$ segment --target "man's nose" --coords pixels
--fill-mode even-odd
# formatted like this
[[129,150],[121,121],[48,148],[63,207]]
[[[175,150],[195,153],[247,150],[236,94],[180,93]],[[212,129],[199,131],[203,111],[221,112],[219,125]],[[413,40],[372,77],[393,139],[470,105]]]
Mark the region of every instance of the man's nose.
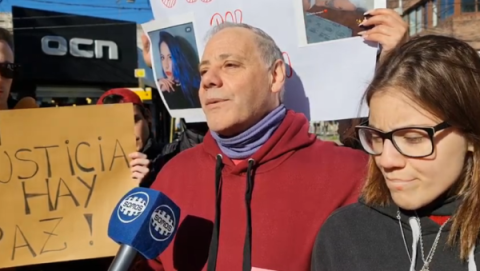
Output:
[[389,169],[400,168],[404,167],[405,165],[406,158],[396,149],[393,143],[389,140],[385,140],[383,146],[383,148],[382,153],[377,161],[379,166],[385,169]]
[[215,87],[216,88],[221,87],[223,84],[222,80],[219,73],[216,69],[210,69],[202,75],[201,80],[202,85],[204,89],[207,89]]

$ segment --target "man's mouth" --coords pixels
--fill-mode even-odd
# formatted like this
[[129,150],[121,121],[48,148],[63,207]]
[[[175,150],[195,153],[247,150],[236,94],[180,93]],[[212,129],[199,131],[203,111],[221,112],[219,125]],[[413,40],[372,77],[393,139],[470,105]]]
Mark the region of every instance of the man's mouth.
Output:
[[216,99],[207,99],[206,104],[206,105],[210,105],[215,104],[222,102],[227,101],[226,99],[220,99],[214,98]]

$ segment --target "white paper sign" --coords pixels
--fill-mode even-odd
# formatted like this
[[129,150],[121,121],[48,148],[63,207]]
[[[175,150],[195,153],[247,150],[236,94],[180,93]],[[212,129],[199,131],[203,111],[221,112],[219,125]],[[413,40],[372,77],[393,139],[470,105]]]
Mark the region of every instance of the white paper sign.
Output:
[[[185,118],[187,122],[204,121],[205,117],[196,100],[190,96],[198,81],[196,75],[181,79],[186,83],[170,86],[166,79],[170,78],[174,81],[178,81],[175,74],[163,72],[173,68],[161,60],[160,32],[166,32],[173,36],[178,36],[187,46],[188,63],[195,68],[204,50],[206,36],[211,27],[226,21],[246,23],[259,28],[270,34],[284,53],[285,62],[288,66],[286,70],[288,79],[286,83],[285,105],[298,112],[302,112],[312,121],[330,120],[363,117],[367,115],[368,109],[362,102],[362,96],[373,75],[376,63],[377,44],[368,44],[356,34],[363,29],[357,26],[363,19],[363,13],[373,8],[382,8],[386,6],[386,0],[150,0],[155,20],[142,26],[152,41],[152,55],[156,80],[163,84],[157,84],[170,112],[173,117]],[[174,99],[172,93],[179,89],[179,85],[189,85],[181,91],[186,101],[175,104],[168,101],[182,100],[178,97]],[[164,51],[170,46],[163,46]]]

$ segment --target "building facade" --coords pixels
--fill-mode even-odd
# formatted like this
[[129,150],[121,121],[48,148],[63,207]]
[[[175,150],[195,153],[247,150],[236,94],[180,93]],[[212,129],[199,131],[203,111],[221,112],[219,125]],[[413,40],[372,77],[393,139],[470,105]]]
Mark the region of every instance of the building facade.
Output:
[[413,37],[417,35],[434,34],[446,35],[460,39],[468,43],[480,53],[480,34],[478,30],[480,26],[480,2],[473,0],[387,0],[387,6],[397,11],[409,25],[409,36]]
[[11,31],[13,31],[13,24],[12,17],[12,13],[2,12],[0,12],[0,27],[7,29]]

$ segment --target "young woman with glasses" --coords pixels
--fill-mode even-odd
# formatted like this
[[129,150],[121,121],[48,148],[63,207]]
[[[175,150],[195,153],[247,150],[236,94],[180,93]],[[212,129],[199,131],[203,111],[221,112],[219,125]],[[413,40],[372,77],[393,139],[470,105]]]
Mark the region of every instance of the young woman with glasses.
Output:
[[320,231],[315,243],[312,262],[312,271],[371,271],[375,270],[476,271],[480,255],[476,249],[480,230],[480,59],[476,51],[464,42],[452,38],[439,36],[424,36],[410,41],[392,52],[380,65],[365,95],[370,111],[368,122],[355,128],[363,148],[371,156],[367,178],[358,203],[342,208],[330,216]]

